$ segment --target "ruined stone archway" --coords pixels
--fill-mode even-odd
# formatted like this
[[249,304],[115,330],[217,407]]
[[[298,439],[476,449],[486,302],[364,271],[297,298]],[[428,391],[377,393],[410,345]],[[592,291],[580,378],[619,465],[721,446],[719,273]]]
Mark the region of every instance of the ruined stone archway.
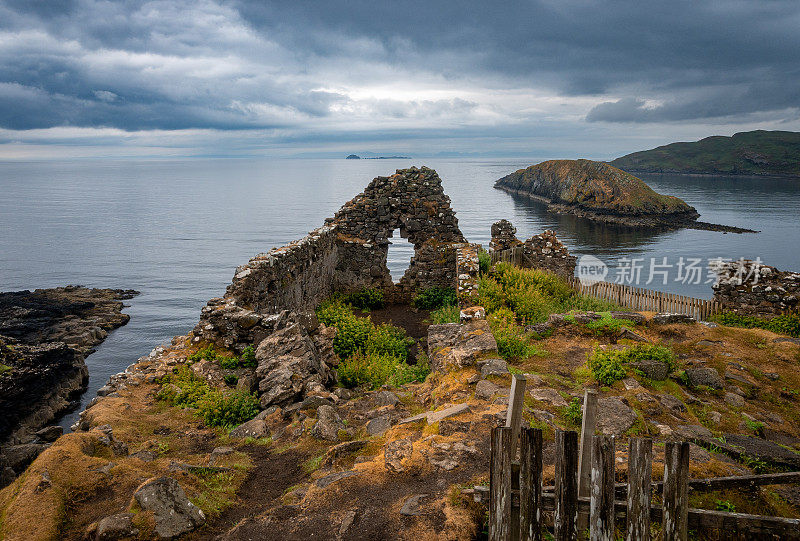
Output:
[[387,264],[393,283],[397,284],[407,271],[411,264],[414,254],[414,246],[400,233],[399,229],[395,229],[391,234],[387,248]]
[[[337,289],[349,290],[372,287],[381,288],[390,300],[408,300],[416,290],[433,286],[453,287],[455,283],[455,244],[465,242],[449,199],[443,192],[440,179],[434,170],[423,167],[399,170],[392,176],[375,178],[363,192],[344,205],[328,223],[337,226]],[[387,265],[389,239],[395,229],[414,246],[414,255],[406,272],[397,284],[393,283]]]

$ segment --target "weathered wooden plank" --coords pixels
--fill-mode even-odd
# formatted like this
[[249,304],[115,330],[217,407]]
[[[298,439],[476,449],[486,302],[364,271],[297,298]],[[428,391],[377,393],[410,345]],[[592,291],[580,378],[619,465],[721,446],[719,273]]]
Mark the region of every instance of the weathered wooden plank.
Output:
[[627,503],[627,514],[626,537],[627,541],[636,541],[649,539],[650,531],[651,484],[652,470],[652,440],[648,438],[631,438],[629,442],[628,466]]
[[579,470],[578,487],[578,495],[581,497],[588,497],[590,492],[591,466],[591,456],[592,438],[596,430],[597,410],[597,402],[598,394],[595,389],[585,389],[584,396],[580,444],[580,452],[578,466]]
[[590,508],[590,540],[595,541],[614,541],[615,537],[614,490],[614,469],[615,451],[614,438],[602,435],[592,437],[592,454]]
[[686,541],[688,537],[688,477],[689,455],[689,444],[685,442],[666,442],[665,447],[665,455],[663,501],[663,541]]
[[542,449],[542,430],[534,428],[523,428],[521,434],[520,473],[520,541],[539,541],[541,537],[541,522],[542,518],[541,507],[543,458]]
[[[800,519],[724,512],[689,508],[688,513],[688,526],[690,530],[707,531],[713,530],[726,534],[736,534],[749,535],[753,538],[792,540],[800,540]],[[542,493],[542,512],[553,512],[555,508],[555,493]],[[615,513],[618,521],[626,520],[627,503],[623,501],[615,501]],[[654,522],[661,522],[663,517],[663,511],[661,507],[652,505],[650,509],[650,519]],[[586,498],[578,498],[578,508],[581,513],[588,513],[590,508],[590,500]],[[488,501],[488,489],[484,487],[476,487],[474,492],[476,497],[483,501]],[[514,497],[518,506],[519,494],[515,492]]]
[[512,482],[512,474],[511,470],[512,456],[510,452],[512,433],[511,428],[501,427],[495,427],[492,431],[491,439],[490,494],[489,525],[489,541],[511,541]]
[[556,541],[577,541],[577,526],[577,465],[578,449],[577,432],[557,430],[555,438],[556,446],[555,481],[555,493],[554,533]]
[[513,376],[506,418],[506,427],[511,428],[512,432],[511,454],[512,458],[516,457],[516,451],[522,419],[524,400],[526,385],[526,377],[522,374],[514,374]]

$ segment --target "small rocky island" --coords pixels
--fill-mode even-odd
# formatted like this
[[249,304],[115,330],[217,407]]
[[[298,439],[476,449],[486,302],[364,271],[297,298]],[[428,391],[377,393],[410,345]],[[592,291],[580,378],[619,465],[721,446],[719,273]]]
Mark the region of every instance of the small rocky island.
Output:
[[559,213],[567,213],[597,221],[635,227],[670,229],[684,227],[732,232],[753,232],[740,228],[697,222],[699,215],[696,209],[677,197],[657,193],[639,178],[607,163],[583,159],[575,160],[551,160],[519,170],[496,181],[495,187],[511,193],[522,195],[547,204],[549,210]]
[[84,359],[107,337],[108,332],[127,323],[130,316],[122,313],[123,301],[139,293],[133,290],[93,289],[77,286],[68,286],[50,289],[0,293],[0,409],[3,413],[0,417],[0,487],[18,473],[51,441],[61,435],[60,427],[46,426],[62,414],[78,406],[77,398],[85,389],[89,374]]

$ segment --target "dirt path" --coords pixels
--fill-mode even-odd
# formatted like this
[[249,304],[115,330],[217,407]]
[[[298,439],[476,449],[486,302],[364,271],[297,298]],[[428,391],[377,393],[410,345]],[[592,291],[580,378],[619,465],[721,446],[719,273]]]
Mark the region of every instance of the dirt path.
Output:
[[308,474],[302,469],[302,464],[309,457],[292,450],[277,454],[268,446],[251,445],[242,449],[249,454],[255,466],[250,472],[238,492],[236,504],[229,508],[218,517],[209,521],[203,528],[186,538],[193,540],[212,540],[227,532],[242,520],[259,515],[275,505],[275,500],[283,495],[286,489],[304,480]]

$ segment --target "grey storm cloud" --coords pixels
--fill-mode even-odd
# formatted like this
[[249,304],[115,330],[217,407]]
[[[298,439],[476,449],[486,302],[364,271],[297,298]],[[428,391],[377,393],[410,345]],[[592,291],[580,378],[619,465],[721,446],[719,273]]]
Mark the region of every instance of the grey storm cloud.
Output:
[[443,87],[466,87],[487,95],[510,88],[535,88],[556,96],[606,98],[583,109],[586,121],[635,123],[697,120],[799,108],[800,97],[800,4],[795,0],[695,2],[562,0],[493,2],[466,0],[459,2],[415,1],[379,2],[372,0],[286,1],[0,0],[0,128],[20,130],[61,126],[120,128],[124,130],[209,128],[222,130],[290,128],[306,123],[323,123],[335,114],[394,119],[453,117],[459,124],[481,109],[477,102],[467,98],[354,99],[335,89],[347,82],[391,86],[400,82],[411,85],[416,77],[438,78]]

